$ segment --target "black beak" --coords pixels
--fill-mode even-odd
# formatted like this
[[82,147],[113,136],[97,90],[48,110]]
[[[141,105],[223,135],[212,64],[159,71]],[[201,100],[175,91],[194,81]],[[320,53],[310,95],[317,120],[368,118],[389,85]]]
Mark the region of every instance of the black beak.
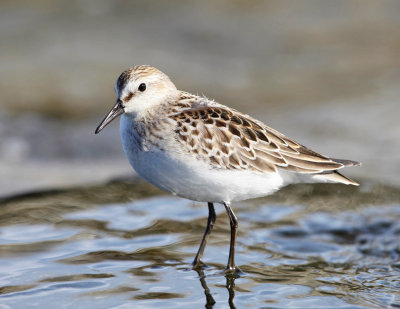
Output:
[[123,105],[121,100],[117,100],[117,102],[115,105],[108,114],[102,121],[98,126],[95,131],[95,134],[99,133],[99,132],[113,120],[119,116],[124,113]]

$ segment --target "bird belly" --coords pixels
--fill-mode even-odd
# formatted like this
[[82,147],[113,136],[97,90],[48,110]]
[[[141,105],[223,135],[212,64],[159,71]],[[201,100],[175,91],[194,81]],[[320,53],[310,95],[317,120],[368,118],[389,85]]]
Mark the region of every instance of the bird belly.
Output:
[[240,171],[211,168],[206,163],[195,158],[179,158],[173,157],[168,153],[160,151],[139,151],[138,152],[126,154],[132,166],[139,175],[150,183],[163,190],[179,196],[198,201],[209,202],[227,202],[243,200],[267,195],[271,194],[277,190],[283,185],[283,181],[279,174],[273,173],[264,174],[247,171]]
[[121,137],[124,150],[129,162],[138,174],[147,181],[159,188],[170,193],[193,200],[205,202],[227,202],[236,201],[259,197],[271,194],[284,185],[284,181],[279,173],[258,173],[253,171],[243,170],[231,170],[212,167],[205,162],[188,153],[184,152],[176,145],[174,140],[166,135],[163,147],[146,147],[143,142],[133,128],[131,120],[124,115],[121,119]]

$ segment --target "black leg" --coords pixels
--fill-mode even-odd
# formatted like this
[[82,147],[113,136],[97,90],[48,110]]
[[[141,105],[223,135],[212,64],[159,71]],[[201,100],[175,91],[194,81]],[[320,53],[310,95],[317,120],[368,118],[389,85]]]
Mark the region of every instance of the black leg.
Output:
[[235,246],[236,238],[238,225],[238,221],[235,215],[230,206],[230,203],[224,202],[224,205],[228,214],[230,221],[231,232],[230,247],[228,262],[227,264],[226,271],[231,271],[235,270],[235,260],[234,262]]
[[216,216],[215,211],[213,204],[209,202],[208,205],[209,213],[207,222],[207,226],[204,233],[201,243],[195,258],[193,262],[193,267],[197,267],[200,265],[202,256],[209,236],[216,220]]

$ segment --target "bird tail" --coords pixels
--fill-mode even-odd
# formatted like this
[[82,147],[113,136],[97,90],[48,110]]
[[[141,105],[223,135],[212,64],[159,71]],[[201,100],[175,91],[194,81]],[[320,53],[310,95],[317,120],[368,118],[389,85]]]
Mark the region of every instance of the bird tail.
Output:
[[[332,171],[328,171],[324,172],[314,175],[314,179],[315,178],[324,182],[328,182],[341,183],[348,185],[353,185],[357,186],[360,184],[343,175],[336,170]],[[343,167],[356,166],[360,166],[361,164],[360,162],[348,160],[340,159],[334,159],[332,158],[331,160],[338,163],[343,164]]]
[[315,175],[314,178],[316,178],[324,182],[328,182],[341,183],[348,185],[353,185],[357,186],[360,184],[348,178],[341,174],[337,171],[332,171],[334,172],[319,174]]

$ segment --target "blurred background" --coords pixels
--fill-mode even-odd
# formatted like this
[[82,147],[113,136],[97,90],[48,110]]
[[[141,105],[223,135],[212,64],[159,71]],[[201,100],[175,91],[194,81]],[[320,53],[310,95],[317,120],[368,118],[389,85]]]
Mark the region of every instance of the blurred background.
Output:
[[400,126],[399,122],[400,108],[400,1],[239,1],[148,1],[67,0],[3,1],[0,7],[0,196],[41,189],[97,184],[111,179],[134,175],[121,148],[117,121],[95,136],[94,129],[115,102],[114,83],[119,74],[128,67],[140,64],[150,64],[164,71],[180,89],[204,95],[254,116],[305,145],[329,156],[362,161],[364,166],[346,170],[345,174],[366,183],[377,182],[394,185],[400,185]]

